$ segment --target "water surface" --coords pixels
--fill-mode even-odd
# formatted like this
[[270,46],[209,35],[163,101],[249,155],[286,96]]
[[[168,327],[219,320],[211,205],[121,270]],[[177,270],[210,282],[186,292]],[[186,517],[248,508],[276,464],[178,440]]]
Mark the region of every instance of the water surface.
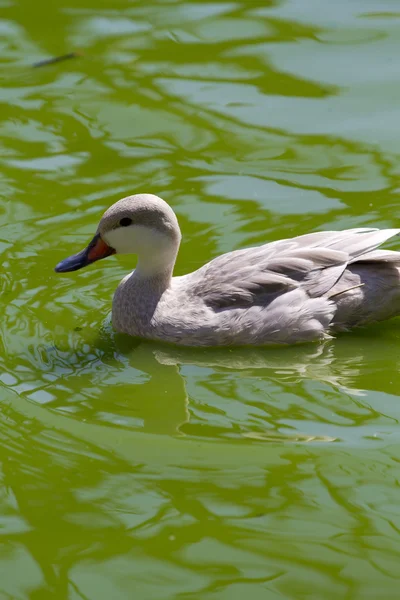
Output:
[[[110,258],[76,274],[54,275],[53,265],[88,242],[104,209],[120,197],[142,190],[159,194],[174,206],[184,236],[176,273],[193,270],[221,252],[311,231],[359,226],[398,227],[400,88],[398,69],[400,18],[398,3],[391,0],[235,2],[56,0],[52,3],[0,0],[0,233],[2,305],[0,375],[0,600],[170,598],[213,600],[334,599],[397,598],[399,581],[400,320],[347,335],[327,344],[280,350],[188,350],[116,337],[108,325],[112,293],[119,279],[135,264],[131,257]],[[83,57],[35,70],[32,63],[79,49]]]

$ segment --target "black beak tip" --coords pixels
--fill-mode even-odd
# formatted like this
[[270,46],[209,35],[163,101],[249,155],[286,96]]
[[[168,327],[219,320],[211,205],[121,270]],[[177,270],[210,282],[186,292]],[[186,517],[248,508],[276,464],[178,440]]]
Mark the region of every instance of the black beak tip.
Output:
[[66,269],[63,268],[63,265],[61,261],[60,263],[58,263],[54,269],[55,272],[57,273],[61,273],[66,272]]
[[65,261],[61,261],[54,267],[54,271],[58,273],[64,272],[63,266],[63,262]]
[[65,259],[58,263],[54,269],[58,273],[63,273],[70,272],[78,270],[86,265],[88,261],[85,261],[81,255],[77,255]]

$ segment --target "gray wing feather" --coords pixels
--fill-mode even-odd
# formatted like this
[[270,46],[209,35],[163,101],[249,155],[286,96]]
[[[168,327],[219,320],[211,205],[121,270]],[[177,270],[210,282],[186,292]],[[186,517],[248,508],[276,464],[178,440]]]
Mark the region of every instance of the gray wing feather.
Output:
[[359,228],[342,231],[317,232],[290,239],[277,241],[255,248],[244,249],[225,254],[216,258],[190,275],[192,292],[203,299],[205,304],[215,309],[235,308],[259,304],[266,305],[279,295],[300,287],[312,298],[322,297],[338,282],[349,264],[361,261],[395,261],[395,254],[399,260],[399,253],[374,250],[381,244],[395,235],[399,234],[400,230],[392,229],[383,230]]
[[356,262],[360,263],[360,262],[364,263],[377,262],[389,263],[400,264],[400,252],[396,251],[384,250],[375,250],[359,257],[358,257]]

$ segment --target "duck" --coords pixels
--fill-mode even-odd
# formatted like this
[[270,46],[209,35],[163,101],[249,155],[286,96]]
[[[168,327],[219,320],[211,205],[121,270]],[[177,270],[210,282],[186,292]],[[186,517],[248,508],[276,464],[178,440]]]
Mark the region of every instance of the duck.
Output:
[[193,347],[286,345],[327,340],[339,332],[400,315],[400,252],[379,248],[383,243],[400,233],[400,229],[357,228],[338,231],[318,231],[253,247],[235,250],[216,257],[193,272],[180,276],[172,276],[181,240],[181,230],[175,213],[169,204],[154,194],[140,193],[120,199],[104,212],[93,238],[84,250],[61,261],[54,270],[59,273],[71,272],[115,254],[133,254],[137,256],[136,268],[122,279],[115,292],[112,304],[112,326],[117,332],[136,337]]

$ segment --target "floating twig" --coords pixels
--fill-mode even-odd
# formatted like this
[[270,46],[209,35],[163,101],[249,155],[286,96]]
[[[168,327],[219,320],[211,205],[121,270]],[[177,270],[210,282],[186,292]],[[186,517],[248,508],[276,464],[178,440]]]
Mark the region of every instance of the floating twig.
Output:
[[67,60],[75,58],[82,56],[82,53],[78,52],[70,52],[70,53],[56,57],[45,59],[35,63],[32,65],[34,68],[46,66],[50,65]]

